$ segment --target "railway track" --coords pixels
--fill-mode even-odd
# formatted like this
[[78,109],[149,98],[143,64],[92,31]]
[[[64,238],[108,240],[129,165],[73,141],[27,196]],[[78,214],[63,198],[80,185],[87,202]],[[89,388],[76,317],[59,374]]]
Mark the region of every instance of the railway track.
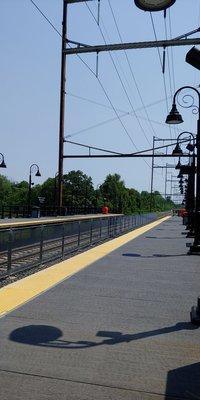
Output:
[[71,254],[76,252],[83,251],[86,247],[96,245],[101,242],[120,235],[159,218],[156,213],[130,216],[122,216],[83,221],[64,223],[60,225],[47,226],[42,224],[38,227],[14,228],[1,230],[0,235],[0,281],[12,275],[16,275],[35,267],[45,266],[56,260],[63,260]]
[[0,280],[8,276],[8,275],[15,274],[19,272],[24,271],[35,266],[42,263],[43,264],[47,263],[53,260],[65,258],[65,256],[76,251],[83,249],[88,246],[96,244],[108,238],[107,231],[107,227],[103,227],[101,232],[97,229],[93,230],[91,235],[91,230],[84,232],[80,237],[78,233],[77,234],[68,236],[63,239],[63,237],[55,239],[43,241],[42,248],[42,253],[41,250],[41,244],[42,243],[38,242],[34,244],[16,248],[12,250],[11,265],[11,269],[8,269],[8,251],[0,252]]

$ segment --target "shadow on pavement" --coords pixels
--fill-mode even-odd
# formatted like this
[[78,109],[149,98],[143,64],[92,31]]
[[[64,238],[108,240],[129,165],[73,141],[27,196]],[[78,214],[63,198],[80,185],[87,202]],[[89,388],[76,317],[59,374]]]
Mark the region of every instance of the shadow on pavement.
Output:
[[166,400],[172,397],[177,398],[183,399],[200,400],[200,363],[193,364],[182,367],[169,371],[167,377],[166,390],[165,397],[166,395]]
[[140,254],[136,253],[123,253],[122,256],[131,257],[149,258],[156,258],[154,257],[160,258],[165,257],[163,258],[172,257],[186,256],[187,254],[188,253],[178,254],[154,254],[150,256],[144,256]]
[[19,343],[38,346],[47,347],[67,349],[77,349],[93,347],[104,345],[114,345],[122,343],[127,343],[133,341],[147,338],[169,333],[185,330],[193,330],[199,328],[188,322],[180,322],[176,324],[171,326],[149,331],[132,334],[124,334],[120,332],[106,331],[98,331],[96,335],[97,337],[106,338],[100,342],[84,341],[79,341],[75,342],[71,341],[67,341],[59,339],[62,335],[62,331],[56,327],[44,325],[30,325],[18,328],[11,332],[9,336],[9,340]]
[[167,237],[162,236],[164,237],[150,236],[145,236],[145,238],[150,239],[156,239],[167,240],[171,240],[176,239],[176,240],[180,239],[178,240],[183,240],[183,238],[178,236],[173,236],[175,237],[171,236],[165,236]]

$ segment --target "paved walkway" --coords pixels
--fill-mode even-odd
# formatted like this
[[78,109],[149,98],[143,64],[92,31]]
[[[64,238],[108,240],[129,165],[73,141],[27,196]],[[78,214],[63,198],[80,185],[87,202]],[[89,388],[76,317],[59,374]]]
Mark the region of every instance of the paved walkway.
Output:
[[95,262],[87,268],[4,317],[0,319],[0,400],[7,400],[121,400],[129,400],[200,399],[200,329],[195,329],[189,322],[189,311],[200,291],[200,256],[186,256],[186,241],[180,219],[175,217],[166,221]]

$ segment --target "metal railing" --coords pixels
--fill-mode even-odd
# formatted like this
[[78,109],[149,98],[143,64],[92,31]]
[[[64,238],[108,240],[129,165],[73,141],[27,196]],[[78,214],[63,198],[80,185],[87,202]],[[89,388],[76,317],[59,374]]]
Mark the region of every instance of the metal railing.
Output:
[[69,254],[83,249],[109,239],[120,235],[159,218],[167,213],[151,213],[145,214],[126,216],[119,216],[103,217],[92,219],[80,220],[51,224],[41,224],[34,226],[4,229],[0,229],[0,279],[42,264],[47,264],[55,260],[63,260]]
[[10,218],[26,218],[30,217],[35,218],[39,217],[54,216],[60,215],[65,216],[67,215],[94,214],[101,212],[101,209],[96,207],[88,207],[90,206],[83,207],[73,206],[59,207],[50,207],[42,205],[40,206],[31,206],[30,208],[26,205],[22,206],[16,205],[9,205],[5,206],[3,204],[0,208],[0,219]]

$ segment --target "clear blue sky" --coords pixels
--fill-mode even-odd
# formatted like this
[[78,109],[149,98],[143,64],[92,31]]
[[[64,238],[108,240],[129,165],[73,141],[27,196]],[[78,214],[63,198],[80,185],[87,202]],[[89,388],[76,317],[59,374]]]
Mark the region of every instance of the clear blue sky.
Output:
[[[1,134],[0,151],[5,154],[7,169],[0,171],[15,181],[28,180],[29,165],[36,162],[40,166],[42,177],[34,179],[39,183],[56,174],[58,159],[59,92],[60,74],[61,38],[37,11],[30,0],[0,0],[0,44],[1,52],[0,75],[0,130]],[[99,56],[99,77],[119,115],[130,111],[122,120],[132,140],[139,149],[149,148],[154,134],[162,138],[170,137],[169,127],[164,123],[167,113],[163,78],[157,48],[144,50],[128,50],[127,55],[133,74],[131,72],[124,52],[113,52],[112,56],[129,97],[126,96],[109,54],[103,53]],[[65,135],[71,135],[71,140],[122,152],[136,151],[133,144],[123,129],[119,121],[115,120],[96,127],[94,125],[116,117],[97,80],[76,56],[69,56],[67,60],[67,88],[65,126]],[[143,160],[135,159],[69,160],[64,161],[65,173],[73,169],[80,169],[92,177],[95,186],[103,181],[107,173],[119,173],[128,187],[133,187],[139,190],[150,190],[150,168]],[[133,0],[110,0],[111,5],[122,37],[125,42],[134,41],[155,40],[150,14],[143,12],[135,7]],[[186,84],[199,85],[198,74],[192,67],[185,63],[185,57],[188,47],[173,48],[173,56],[170,48],[166,62],[166,71],[165,75],[169,108],[171,108],[171,96],[177,88]],[[68,39],[90,44],[103,43],[101,34],[85,3],[69,5],[68,22]],[[200,24],[200,0],[178,0],[167,14],[166,24],[168,37],[170,37],[170,24],[173,37],[197,28]],[[120,41],[108,0],[101,0],[101,18],[100,25],[107,42],[116,43]],[[62,19],[62,0],[34,0],[60,32]],[[184,119],[181,130],[196,131],[196,118],[190,110],[180,109]],[[163,13],[152,13],[158,39],[165,38],[165,29]],[[156,170],[154,189],[164,192],[164,175],[161,170]],[[96,59],[94,54],[81,56],[95,72]],[[85,151],[65,143],[65,154]],[[93,13],[97,16],[97,1],[87,2]],[[146,106],[149,117],[153,122],[149,125],[146,114],[142,106],[142,101]],[[177,133],[177,129],[172,131],[173,138]],[[164,164],[163,160],[157,160],[157,164]],[[142,99],[138,94],[135,83],[139,89]],[[95,104],[86,100],[97,102],[103,105]],[[158,101],[157,105],[150,105]],[[133,109],[138,117],[137,121]]]

